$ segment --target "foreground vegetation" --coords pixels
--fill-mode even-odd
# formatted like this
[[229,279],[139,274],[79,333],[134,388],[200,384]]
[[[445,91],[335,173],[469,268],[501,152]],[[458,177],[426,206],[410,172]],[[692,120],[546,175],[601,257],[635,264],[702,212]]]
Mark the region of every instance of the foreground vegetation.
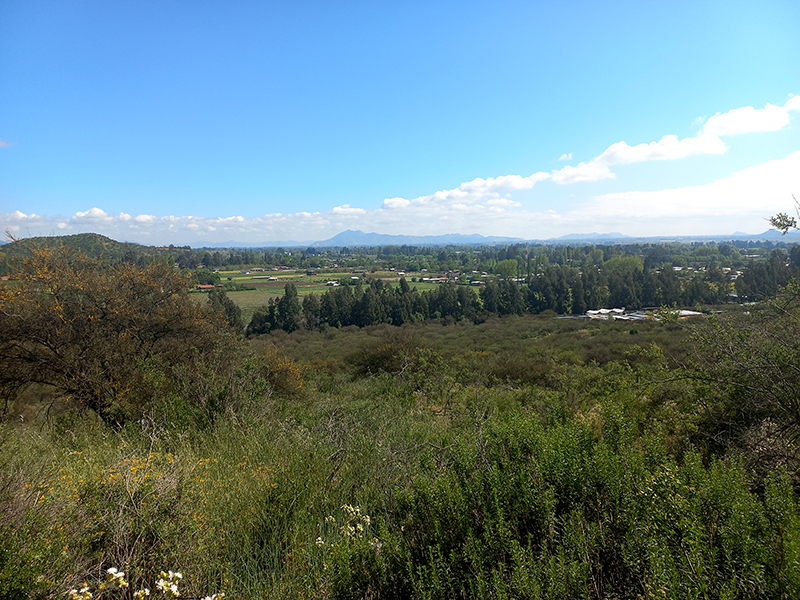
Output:
[[[204,304],[189,300],[175,272],[129,267],[127,287],[108,285],[110,269],[64,251],[38,248],[21,270],[17,286],[0,288],[0,356],[5,407],[0,446],[0,598],[65,598],[70,589],[92,588],[100,597],[130,597],[171,570],[182,572],[181,596],[198,598],[220,592],[231,598],[788,598],[800,596],[799,465],[800,284],[791,281],[777,297],[753,307],[691,322],[657,323],[588,322],[529,315],[420,322],[359,328],[277,330],[246,341],[231,321],[233,309],[219,296]],[[127,589],[98,588],[111,567],[126,571]]]

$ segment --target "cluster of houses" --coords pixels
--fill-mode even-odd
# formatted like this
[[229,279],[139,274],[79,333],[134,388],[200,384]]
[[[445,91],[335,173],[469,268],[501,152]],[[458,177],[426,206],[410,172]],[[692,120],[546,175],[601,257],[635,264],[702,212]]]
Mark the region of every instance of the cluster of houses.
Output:
[[[727,267],[720,269],[729,281],[735,281],[743,272],[739,270],[735,270]],[[692,274],[695,272],[703,273],[707,270],[704,266],[698,269],[691,267],[673,266],[672,269],[676,272],[685,272]],[[745,258],[750,257],[757,257],[760,255],[746,255]]]
[[[626,312],[625,308],[614,308],[610,309],[604,308],[596,310],[589,310],[583,315],[576,315],[571,318],[582,318],[608,320],[639,321],[660,321],[658,308],[639,311]],[[702,315],[703,313],[697,311],[685,310],[678,310],[677,313],[678,318],[685,318]]]

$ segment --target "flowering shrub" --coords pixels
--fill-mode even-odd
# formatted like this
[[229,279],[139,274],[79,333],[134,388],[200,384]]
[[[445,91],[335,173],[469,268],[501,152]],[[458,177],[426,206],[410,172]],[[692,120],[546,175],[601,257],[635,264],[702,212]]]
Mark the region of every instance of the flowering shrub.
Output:
[[292,397],[300,395],[303,391],[303,381],[304,375],[302,367],[281,352],[276,350],[265,353],[264,364],[266,368],[265,378],[269,381],[274,391],[281,395]]
[[88,585],[84,584],[84,585],[80,590],[72,588],[68,593],[68,595],[70,600],[89,600],[92,598],[92,594]]
[[[169,570],[170,571],[161,571],[155,585],[155,589],[160,592],[162,598],[177,598],[181,596],[178,586],[183,577],[182,573]],[[99,584],[98,591],[108,590],[124,590],[128,588],[129,584],[125,577],[125,573],[114,567],[110,567],[107,571],[103,582]],[[91,588],[87,583],[83,583],[80,589],[74,588],[68,591],[68,600],[90,600],[94,597]],[[144,587],[133,593],[134,600],[143,600],[151,595],[150,588]],[[226,594],[219,592],[203,598],[201,600],[221,600]]]
[[123,589],[128,588],[129,584],[125,578],[125,573],[120,571],[114,567],[107,569],[106,581],[109,585],[116,588]]
[[176,598],[180,596],[178,589],[178,582],[182,579],[183,575],[179,572],[175,572],[171,571],[167,572],[162,571],[159,578],[156,583],[156,588],[168,597]]
[[214,346],[217,329],[214,311],[192,301],[185,292],[189,281],[171,265],[154,263],[142,268],[127,262],[105,268],[82,252],[75,252],[64,246],[56,249],[30,244],[28,257],[22,261],[17,274],[18,286],[0,286],[0,355],[4,364],[0,374],[0,385],[19,390],[44,384],[73,405],[92,410],[108,423],[117,423],[139,412],[131,403],[131,391],[140,377],[139,360],[159,355],[169,364],[183,364],[191,348],[208,350]]
[[[125,572],[119,571],[116,567],[111,567],[106,572],[106,576],[104,582],[99,585],[99,590],[109,589],[116,589],[123,590],[129,587],[129,584],[125,578]],[[68,596],[69,600],[90,600],[93,596],[89,585],[84,582],[80,589],[74,588],[68,592]],[[133,595],[138,599],[145,597],[140,595],[140,592],[137,592]],[[149,595],[149,589],[146,594]]]
[[[333,532],[333,538],[338,541],[326,542],[321,536],[317,538],[316,543],[317,547],[324,547],[328,545],[335,547],[339,544],[351,541],[364,539],[367,529],[372,524],[369,515],[363,514],[359,506],[354,506],[346,504],[341,507],[345,514],[342,519],[342,523],[338,528],[338,536]],[[334,526],[338,523],[334,516],[330,515],[325,518],[325,524]]]
[[338,521],[332,514],[326,517],[322,528],[327,530],[328,542],[321,536],[317,537],[316,544],[325,554],[324,569],[330,573],[329,589],[333,598],[347,596],[350,591],[366,589],[375,578],[375,573],[382,570],[381,552],[382,544],[377,537],[369,535],[372,522],[370,516],[362,512],[359,506],[344,504],[341,508],[343,513]]

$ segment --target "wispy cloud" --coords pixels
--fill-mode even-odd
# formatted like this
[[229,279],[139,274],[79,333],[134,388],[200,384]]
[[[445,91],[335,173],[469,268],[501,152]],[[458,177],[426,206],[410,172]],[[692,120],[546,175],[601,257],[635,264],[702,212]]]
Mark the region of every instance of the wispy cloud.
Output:
[[348,203],[340,206],[334,207],[331,212],[336,215],[363,215],[368,212],[364,209],[351,207]]
[[789,123],[790,101],[783,107],[767,104],[764,109],[757,109],[748,106],[732,110],[722,114],[718,113],[708,119],[700,133],[715,136],[731,136],[749,133],[775,131],[780,130]]
[[666,135],[658,142],[643,143],[635,146],[630,146],[623,141],[614,144],[592,161],[602,165],[622,165],[640,162],[658,160],[673,160],[680,159],[695,155],[710,154],[721,154],[725,152],[727,146],[715,135],[702,134],[696,137],[679,140],[676,135]]
[[752,167],[704,185],[672,188],[653,192],[625,191],[590,197],[575,210],[561,211],[545,207],[539,209],[505,196],[492,198],[478,203],[449,203],[407,204],[392,208],[364,209],[342,206],[323,212],[302,212],[287,214],[269,214],[258,217],[233,216],[212,218],[188,216],[112,215],[96,207],[67,217],[26,214],[19,211],[0,215],[0,226],[16,234],[39,235],[65,234],[93,231],[119,239],[151,244],[219,242],[235,241],[265,243],[293,240],[304,242],[326,239],[346,229],[395,233],[436,234],[450,232],[510,235],[530,239],[544,239],[575,232],[618,231],[632,235],[657,235],[727,233],[742,230],[757,233],[768,228],[764,217],[787,209],[800,167],[800,150],[784,158]]
[[[94,231],[119,239],[157,244],[241,241],[263,243],[292,240],[307,241],[326,239],[347,228],[390,233],[432,234],[450,232],[512,235],[530,239],[554,237],[569,232],[609,230],[645,235],[667,235],[679,231],[691,233],[729,233],[736,230],[762,231],[765,227],[764,217],[786,209],[800,171],[800,152],[744,170],[705,185],[673,188],[652,192],[631,190],[590,197],[576,210],[558,211],[545,204],[538,185],[563,185],[616,179],[613,167],[651,161],[679,160],[701,155],[724,153],[728,148],[721,138],[746,133],[774,131],[787,125],[793,111],[800,110],[800,96],[791,97],[783,107],[768,104],[764,109],[739,108],[704,119],[696,136],[680,139],[675,135],[664,135],[660,140],[631,145],[624,141],[615,142],[594,158],[549,172],[539,171],[527,176],[511,175],[473,179],[454,187],[414,198],[386,197],[379,208],[364,208],[343,204],[327,211],[266,214],[258,217],[233,216],[217,217],[134,215],[122,212],[115,215],[96,207],[65,217],[20,212],[0,214],[0,230],[37,235]],[[559,159],[572,159],[571,153]]]
[[437,191],[433,194],[422,196],[412,199],[407,199],[396,197],[383,200],[382,207],[386,209],[398,209],[437,205],[461,205],[466,206],[493,199],[500,198],[503,193],[533,188],[536,183],[550,178],[550,174],[543,172],[538,172],[526,177],[515,175],[508,175],[491,178],[477,178],[465,183],[454,189]]
[[573,154],[571,153],[565,153],[561,155],[558,160],[561,161],[563,161],[572,160]]
[[575,166],[567,166],[552,172],[552,180],[559,184],[568,184],[580,182],[590,182],[614,178],[615,174],[611,170],[611,166],[658,160],[675,160],[695,155],[724,153],[727,148],[720,138],[714,135],[702,133],[696,137],[680,139],[675,135],[665,135],[657,142],[643,143],[632,146],[623,141],[612,144],[601,154],[588,161],[582,162]]
[[575,166],[568,166],[552,172],[552,180],[558,184],[568,184],[580,182],[592,182],[615,177],[608,166],[594,160],[586,162],[582,162]]
[[720,136],[732,136],[746,133],[775,131],[783,128],[789,123],[791,110],[800,110],[800,97],[792,97],[783,107],[767,104],[764,109],[756,109],[752,107],[743,107],[723,113],[718,113],[707,120],[696,121],[696,125],[704,122],[697,136],[680,139],[675,135],[666,135],[656,142],[642,143],[632,146],[624,141],[617,142],[608,147],[604,152],[588,161],[582,162],[575,166],[568,166],[552,172],[553,181],[560,184],[569,184],[579,182],[592,182],[616,177],[609,167],[648,161],[683,159],[694,155],[723,154],[728,149]]
[[0,147],[7,147],[12,145],[14,143],[12,142],[8,142],[1,139],[0,140]]
[[800,172],[800,150],[782,159],[770,161],[734,173],[730,176],[703,185],[674,188],[649,192],[632,191],[607,194],[592,198],[571,215],[564,215],[569,220],[581,219],[600,224],[625,223],[630,231],[651,231],[655,234],[668,234],[680,231],[692,234],[709,233],[710,226],[718,233],[731,233],[744,228],[755,234],[768,228],[765,218],[780,211],[785,211],[792,201],[791,194],[796,181],[796,174]]
[[502,207],[509,208],[522,206],[522,203],[513,200],[509,198],[496,198],[488,201],[486,204],[490,206],[498,207]]

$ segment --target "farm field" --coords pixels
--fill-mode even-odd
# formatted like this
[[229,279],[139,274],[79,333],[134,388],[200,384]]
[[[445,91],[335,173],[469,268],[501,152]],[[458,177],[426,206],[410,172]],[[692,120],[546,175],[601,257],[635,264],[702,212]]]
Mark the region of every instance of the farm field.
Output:
[[[320,295],[331,288],[326,285],[326,281],[346,281],[355,275],[351,273],[327,273],[310,276],[300,272],[260,272],[245,274],[238,271],[219,271],[222,284],[228,283],[255,288],[251,290],[226,291],[228,297],[240,307],[245,324],[249,321],[257,307],[267,304],[271,298],[281,298],[286,284],[291,283],[295,286],[300,297],[313,293]],[[400,279],[396,273],[388,271],[369,273],[364,283],[377,277],[390,286],[398,285]],[[416,287],[420,292],[436,288],[440,284],[427,282],[412,282],[409,275],[407,280],[412,288]],[[193,292],[192,296],[195,301],[203,302],[205,294],[201,292]],[[276,277],[278,280],[270,281],[263,277]]]

